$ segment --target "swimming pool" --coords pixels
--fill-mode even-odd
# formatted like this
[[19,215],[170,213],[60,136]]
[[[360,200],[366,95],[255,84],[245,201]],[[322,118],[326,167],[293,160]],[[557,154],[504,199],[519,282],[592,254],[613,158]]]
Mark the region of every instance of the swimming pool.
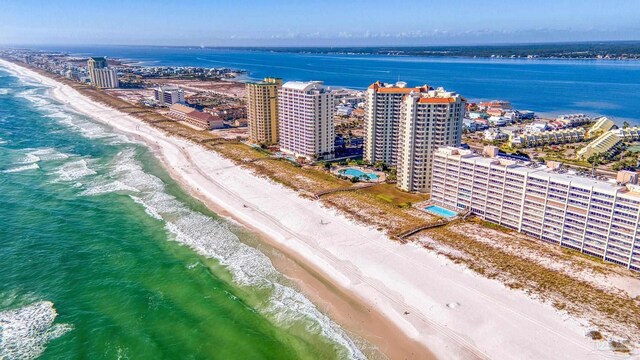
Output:
[[365,172],[357,168],[345,168],[347,169],[342,169],[338,171],[339,174],[358,178],[361,180],[365,180],[374,181],[378,179],[380,177],[376,174],[371,172]]
[[424,208],[425,211],[432,213],[438,216],[450,218],[455,216],[459,214],[455,212],[441,207],[436,205],[431,205]]

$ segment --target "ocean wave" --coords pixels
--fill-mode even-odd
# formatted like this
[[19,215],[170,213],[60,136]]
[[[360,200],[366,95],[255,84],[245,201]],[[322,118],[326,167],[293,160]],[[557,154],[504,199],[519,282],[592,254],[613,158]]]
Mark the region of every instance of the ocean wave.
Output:
[[17,96],[25,99],[31,102],[35,107],[40,108],[47,108],[47,107],[51,108],[54,104],[45,97],[39,94],[38,93],[39,88],[35,88],[18,92]]
[[2,173],[12,173],[23,172],[23,171],[39,169],[40,168],[38,164],[37,163],[33,163],[31,164],[25,165],[7,169],[2,171]]
[[89,139],[105,139],[106,143],[110,145],[115,145],[135,143],[125,135],[115,133],[111,131],[105,126],[89,120],[82,115],[74,112],[62,105],[53,101],[45,94],[40,93],[38,87],[20,92],[18,96],[26,99],[33,103],[35,107],[46,113],[45,117],[51,118],[55,120],[60,124],[68,127]]
[[0,312],[0,359],[23,359],[30,360],[39,357],[44,351],[48,342],[63,335],[73,328],[67,324],[53,324],[57,314],[52,302],[46,301],[41,301],[17,309],[4,311]]
[[68,127],[80,133],[84,137],[90,139],[100,139],[117,136],[115,134],[109,133],[105,127],[99,124],[84,120],[79,119],[73,114],[62,110],[58,108],[50,108],[51,112],[44,116],[54,119],[60,124]]
[[64,109],[62,105],[54,102],[45,94],[39,93],[39,88],[34,88],[19,92],[17,96],[24,98],[33,103],[35,107],[46,113],[45,117],[51,118],[55,120],[59,123],[79,132],[85,137],[91,139],[96,139],[116,136],[116,134],[108,133],[105,127],[93,122],[86,120],[82,120],[78,121],[78,115]]
[[46,161],[66,159],[70,157],[70,155],[65,153],[60,152],[53,148],[42,148],[40,149],[24,149],[28,151],[23,158],[18,162],[21,164],[29,164],[36,163],[42,161]]
[[5,95],[9,94],[9,89],[5,88],[0,88],[0,95]]
[[57,181],[75,181],[84,177],[97,174],[97,172],[88,166],[87,160],[81,158],[80,160],[68,162],[64,164],[54,172],[58,175]]
[[138,192],[137,189],[127,185],[120,181],[114,181],[99,185],[94,185],[79,194],[85,196],[93,196],[115,192],[132,193]]
[[77,132],[82,136],[89,139],[102,139],[109,145],[114,145],[129,144],[136,143],[123,134],[117,134],[110,131],[108,127],[91,121],[78,114],[76,114],[66,110],[61,106],[57,106],[49,108],[49,113],[45,117],[51,118],[60,124],[69,128]]
[[36,163],[40,161],[40,159],[37,155],[29,153],[27,153],[22,159],[17,162],[20,164],[29,164]]
[[[112,169],[107,176],[112,179],[116,178],[120,185],[135,189],[136,193],[128,195],[136,202],[141,205],[149,216],[164,222],[167,230],[177,242],[188,246],[203,256],[215,259],[229,270],[235,283],[240,286],[266,290],[270,293],[269,301],[259,307],[262,313],[280,326],[287,328],[297,323],[303,323],[311,333],[323,336],[339,346],[347,353],[349,358],[359,359],[364,357],[356,345],[342,329],[329,318],[318,310],[304,295],[292,288],[283,284],[283,277],[273,266],[269,258],[258,250],[243,243],[229,228],[226,222],[222,221],[192,210],[175,197],[167,193],[163,182],[157,177],[146,172],[135,158],[135,151],[131,148],[120,153],[112,165]],[[95,186],[85,192],[96,194]],[[106,192],[103,187],[100,193]]]

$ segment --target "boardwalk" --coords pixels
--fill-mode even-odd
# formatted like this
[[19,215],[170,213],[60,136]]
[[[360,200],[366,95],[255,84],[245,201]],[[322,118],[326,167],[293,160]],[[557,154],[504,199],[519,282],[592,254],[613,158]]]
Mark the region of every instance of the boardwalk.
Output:
[[[451,221],[448,219],[440,219],[436,221],[435,222],[423,225],[406,231],[396,235],[396,237],[402,240],[421,231],[429,229],[443,226],[449,223]],[[403,241],[403,243],[405,242],[407,241]]]

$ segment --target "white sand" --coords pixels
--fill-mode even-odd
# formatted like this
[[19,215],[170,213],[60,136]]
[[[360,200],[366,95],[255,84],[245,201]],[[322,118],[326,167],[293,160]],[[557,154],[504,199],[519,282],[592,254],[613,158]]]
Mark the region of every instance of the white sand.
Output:
[[498,282],[481,277],[467,269],[420,247],[393,242],[376,230],[356,224],[318,202],[299,197],[296,193],[266,179],[257,177],[218,155],[181,139],[170,137],[136,119],[91,101],[70,87],[0,59],[0,65],[12,69],[21,76],[32,78],[52,87],[52,94],[60,101],[68,103],[77,110],[147,142],[156,152],[181,183],[196,190],[229,213],[237,220],[256,228],[296,254],[307,263],[320,270],[337,284],[350,290],[378,311],[384,314],[409,336],[424,344],[439,358],[546,359],[590,359],[615,357],[604,343],[595,343],[583,336],[587,330],[574,319],[518,291],[508,289]]

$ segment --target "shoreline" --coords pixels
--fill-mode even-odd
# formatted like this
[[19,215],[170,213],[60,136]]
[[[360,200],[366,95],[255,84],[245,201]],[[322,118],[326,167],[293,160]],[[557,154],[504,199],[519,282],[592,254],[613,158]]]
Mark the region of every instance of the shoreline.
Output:
[[[403,245],[393,242],[384,234],[361,224],[357,224],[319,202],[301,198],[294,191],[252,174],[216,153],[176,137],[169,136],[137,119],[95,103],[68,86],[15,64],[0,62],[23,76],[33,77],[50,86],[55,97],[82,112],[121,131],[144,139],[162,155],[164,165],[190,193],[197,192],[205,199],[223,210],[239,222],[267,236],[276,247],[288,250],[286,255],[318,271],[336,287],[345,289],[368,305],[403,332],[402,337],[417,341],[439,358],[509,358],[516,354],[521,358],[550,358],[560,353],[570,358],[594,358],[611,355],[603,352],[594,354],[595,346],[584,338],[584,327],[570,317],[519,292],[508,289],[495,281],[480,277],[464,267],[414,245]],[[318,225],[318,219],[330,220],[328,226]]]
[[[122,128],[93,114],[63,98],[60,93],[54,93],[57,89],[47,82],[56,82],[60,87],[66,85],[22,67],[0,60],[0,64],[17,72],[24,71],[32,73],[30,77],[52,88],[49,91],[51,97],[64,103],[75,111],[108,126],[117,132],[130,136],[144,144],[159,161],[165,170],[189,195],[201,202],[216,214],[258,236],[260,244],[285,256],[279,259],[269,252],[265,253],[279,272],[294,283],[302,293],[321,311],[343,328],[348,335],[355,334],[358,339],[364,339],[372,348],[360,349],[367,355],[376,353],[391,359],[409,359],[417,357],[427,360],[436,359],[434,355],[422,344],[404,335],[400,328],[386,318],[383,314],[376,311],[361,298],[347,289],[331,283],[319,268],[315,268],[312,264],[305,264],[302,258],[297,258],[295,253],[271,240],[268,234],[250,223],[237,218],[225,208],[208,198],[196,187],[191,186],[167,159],[158,143],[133,132]],[[152,131],[156,131],[158,136],[169,136],[141,121],[124,114],[119,114],[141,124],[130,124],[137,129],[145,127]],[[107,106],[96,102],[96,106],[107,111]],[[178,139],[186,144],[198,146],[182,139]],[[87,102],[94,102],[87,98]]]
[[[347,289],[331,283],[331,279],[327,278],[320,269],[305,263],[290,250],[271,240],[268,234],[249,223],[238,220],[234,215],[205,196],[201,191],[188,185],[172,167],[168,166],[161,152],[151,144],[147,144],[154,155],[158,158],[165,169],[171,176],[190,196],[205,204],[210,210],[257,236],[262,246],[275,250],[281,257],[275,256],[270,252],[265,253],[277,270],[288,279],[294,282],[299,290],[322,312],[327,314],[349,334],[353,333],[376,348],[375,352],[380,352],[390,359],[410,359],[419,354],[421,359],[428,360],[437,359],[425,346],[410,338],[397,334],[401,329],[369,305],[361,298]],[[365,355],[371,352],[361,348]]]

